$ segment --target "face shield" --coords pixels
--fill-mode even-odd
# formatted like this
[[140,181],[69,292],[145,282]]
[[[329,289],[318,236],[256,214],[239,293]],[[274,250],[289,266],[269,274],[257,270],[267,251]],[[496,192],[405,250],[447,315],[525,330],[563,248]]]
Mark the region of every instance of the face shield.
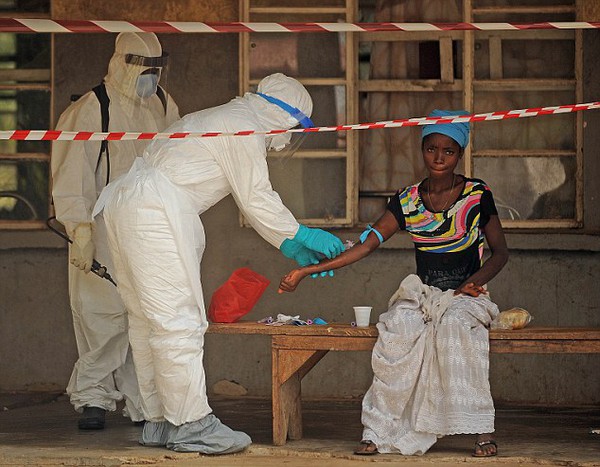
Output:
[[[130,90],[128,96],[128,104],[125,109],[130,116],[135,119],[142,109],[147,108],[153,95],[160,99],[166,113],[166,101],[168,77],[168,54],[164,52],[161,56],[155,57],[148,57],[129,53],[124,56],[125,64],[125,72],[123,78],[122,88]],[[158,89],[159,83],[162,91]]]
[[[285,133],[277,135],[271,135],[266,138],[268,152],[277,152],[277,158],[286,159],[292,156],[300,147],[307,136],[307,133]],[[301,111],[283,101],[272,96],[257,92],[256,94],[285,111],[299,123],[292,128],[302,127],[307,128],[314,127],[312,120]]]

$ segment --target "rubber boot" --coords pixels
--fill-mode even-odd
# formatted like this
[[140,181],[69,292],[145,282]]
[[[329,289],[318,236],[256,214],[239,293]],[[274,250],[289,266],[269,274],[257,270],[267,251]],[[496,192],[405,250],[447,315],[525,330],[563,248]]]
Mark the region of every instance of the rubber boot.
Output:
[[98,407],[84,407],[82,416],[78,422],[78,426],[80,430],[100,430],[104,429],[105,422],[105,418],[106,410]]

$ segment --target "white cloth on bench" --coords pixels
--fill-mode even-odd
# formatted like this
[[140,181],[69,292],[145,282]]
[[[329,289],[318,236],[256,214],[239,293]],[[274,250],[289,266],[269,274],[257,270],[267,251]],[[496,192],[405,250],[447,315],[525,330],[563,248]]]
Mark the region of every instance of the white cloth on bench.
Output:
[[496,305],[484,294],[476,298],[460,295],[455,297],[452,289],[444,292],[437,288],[424,285],[417,275],[409,275],[392,298],[387,312],[382,314],[377,325],[379,336],[373,351],[372,360],[374,380],[363,401],[362,420],[364,426],[363,439],[373,441],[381,453],[399,452],[405,455],[424,454],[441,436],[453,434],[490,433],[494,431],[494,410],[488,378],[489,362],[488,325],[499,312]]

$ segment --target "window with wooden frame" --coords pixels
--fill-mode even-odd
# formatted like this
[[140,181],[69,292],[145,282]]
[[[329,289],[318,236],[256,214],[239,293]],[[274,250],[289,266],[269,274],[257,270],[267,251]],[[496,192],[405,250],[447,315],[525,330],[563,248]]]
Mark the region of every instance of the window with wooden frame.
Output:
[[[467,169],[472,174],[487,181],[493,188],[500,215],[505,227],[538,228],[570,228],[583,226],[583,113],[574,113],[475,125]],[[583,101],[582,62],[582,30],[540,30],[536,31],[478,31],[465,34],[465,105],[477,113],[493,110],[528,108],[576,103]],[[576,21],[579,17],[580,0],[563,1],[531,0],[527,2],[473,0],[465,2],[465,21],[486,22],[502,21],[519,23],[553,21]]]
[[[314,104],[312,119],[316,126],[338,125],[356,120],[356,61],[355,36],[344,33],[306,33],[298,34],[270,33],[240,33],[240,93],[254,91],[260,79],[272,73],[281,72],[302,82],[310,93]],[[357,194],[356,137],[352,132],[308,134],[299,150],[290,158],[281,160],[275,151],[269,154],[268,161],[272,185],[299,221],[309,225],[334,226],[351,226],[355,223]],[[240,22],[312,22],[316,21],[335,22],[355,22],[356,3],[352,0],[240,0]]]
[[[575,30],[534,30],[526,31],[453,31],[295,34],[243,33],[240,40],[240,91],[252,90],[261,77],[278,70],[298,78],[307,86],[315,101],[314,120],[316,125],[364,122],[428,115],[434,108],[461,109],[476,113],[582,102],[582,32]],[[461,169],[466,176],[484,179],[493,189],[503,226],[519,228],[580,228],[583,219],[582,148],[582,114],[577,113],[472,124],[471,140]],[[311,136],[308,144],[288,162],[270,158],[273,185],[301,222],[334,227],[364,225],[380,216],[388,199],[400,188],[425,177],[420,151],[420,129],[398,128]],[[278,2],[274,0],[241,0],[241,21],[398,22],[516,22],[571,21],[579,19],[580,0],[470,0],[415,2],[392,2],[384,0]]]
[[[463,109],[475,113],[566,104],[582,102],[582,32],[570,30],[532,30],[528,31],[472,31],[359,33],[360,78],[358,88],[362,122],[428,115],[434,108]],[[583,164],[582,133],[583,115],[577,113],[472,124],[471,142],[465,153],[463,170],[466,176],[483,179],[491,186],[503,225],[518,228],[572,228],[581,226],[583,217],[582,168]],[[531,0],[518,2],[510,0],[480,0],[413,2],[391,2],[361,0],[360,5],[361,21],[428,22],[518,22],[573,21],[578,18],[578,1]],[[360,221],[370,222],[383,211],[387,200],[397,189],[423,179],[420,151],[420,129],[386,129],[360,133]]]
[[[51,73],[51,34],[34,34],[0,33],[0,130],[29,129],[37,129],[41,130],[50,128]],[[0,144],[0,229],[43,229],[50,210],[50,175],[49,171],[50,153],[50,143],[42,141],[24,141],[2,140]],[[36,18],[49,17],[50,0],[0,0],[0,13],[3,17]]]

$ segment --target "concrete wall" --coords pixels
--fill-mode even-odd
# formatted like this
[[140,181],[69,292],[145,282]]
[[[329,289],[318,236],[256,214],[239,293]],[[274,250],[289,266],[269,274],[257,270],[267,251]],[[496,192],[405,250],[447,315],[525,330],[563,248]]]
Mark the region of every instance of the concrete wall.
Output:
[[[45,232],[0,232],[0,390],[27,390],[65,387],[76,355],[67,294],[67,253],[62,241]],[[402,233],[366,260],[337,273],[334,279],[306,280],[294,295],[278,295],[275,290],[279,279],[293,265],[252,231],[239,226],[238,212],[231,198],[227,198],[202,216],[206,229],[208,248],[202,265],[206,300],[236,267],[248,266],[268,277],[272,284],[248,319],[257,319],[279,313],[298,314],[305,318],[319,316],[328,321],[347,322],[352,320],[352,304],[372,304],[377,314],[384,311],[388,299],[404,276],[414,270],[414,258],[409,239]],[[586,225],[596,228],[585,234],[508,234],[511,257],[508,265],[490,285],[491,296],[503,308],[521,306],[533,313],[535,325],[600,326],[600,242],[596,204],[598,200],[600,168],[598,162],[600,112],[590,111],[585,113],[586,201]],[[494,395],[498,403],[600,404],[599,356],[506,356],[492,355],[491,380]],[[180,35],[161,36],[164,47],[173,54],[169,87],[184,113],[225,102],[237,94],[237,37],[233,35],[190,35],[182,42]],[[259,336],[220,336],[208,335],[205,353],[208,387],[222,379],[234,380],[246,387],[251,396],[268,396],[270,392],[270,356],[267,338]],[[69,94],[83,92],[99,81],[111,52],[113,35],[57,37],[56,112],[60,112],[67,104]],[[369,352],[329,354],[304,381],[304,394],[308,397],[359,397],[367,389],[371,379]],[[595,100],[600,93],[598,81],[598,46],[592,47],[596,32],[591,30],[586,36],[587,100]],[[338,231],[340,237],[357,239],[358,231]],[[88,55],[92,48],[99,53],[93,61]]]
[[[387,301],[403,277],[414,269],[414,257],[407,238],[401,233],[390,248],[381,249],[360,263],[338,272],[333,279],[306,280],[294,295],[277,295],[276,288],[279,279],[290,267],[290,263],[251,230],[239,227],[236,207],[231,199],[226,199],[203,216],[209,246],[203,262],[203,280],[207,299],[235,268],[247,266],[265,275],[272,283],[248,319],[257,319],[279,313],[298,314],[305,318],[319,316],[328,321],[349,322],[353,319],[351,306],[360,303],[373,304],[376,315],[384,311]],[[19,248],[0,250],[0,285],[2,325],[0,331],[0,390],[29,390],[65,387],[76,355],[68,306],[66,275],[67,256],[64,248]],[[534,325],[600,326],[600,290],[596,285],[600,278],[600,252],[595,238],[587,238],[586,242],[597,251],[570,251],[529,249],[539,242],[534,234],[529,238],[508,235],[511,257],[508,265],[490,285],[490,293],[501,309],[517,306],[525,307],[534,315]],[[556,356],[492,355],[491,382],[496,402],[572,405],[600,403],[599,356]],[[270,392],[270,357],[268,337],[208,335],[205,354],[208,388],[221,379],[234,380],[247,388],[251,396],[268,396]],[[308,397],[359,397],[369,387],[371,372],[368,352],[345,352],[329,354],[305,379],[303,393]],[[356,238],[357,233],[337,232],[344,238]]]

